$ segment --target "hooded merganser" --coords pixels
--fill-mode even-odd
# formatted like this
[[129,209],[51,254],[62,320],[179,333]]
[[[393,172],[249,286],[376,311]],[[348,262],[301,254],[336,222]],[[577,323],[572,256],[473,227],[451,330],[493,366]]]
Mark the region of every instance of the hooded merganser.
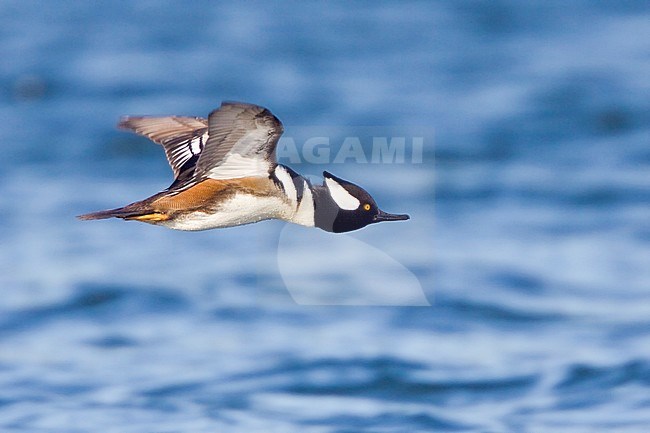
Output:
[[312,185],[309,180],[276,161],[276,147],[283,130],[282,124],[268,109],[255,105],[236,102],[223,102],[221,107],[211,112],[207,120],[199,117],[124,117],[118,126],[145,136],[162,146],[173,171],[175,180],[167,189],[148,198],[119,208],[86,214],[78,217],[83,220],[91,220],[115,217],[127,220],[135,220],[179,230],[201,230],[236,226],[271,219],[277,219],[338,233],[356,230],[376,222],[406,220],[410,216],[385,213],[379,209],[373,198],[363,188],[325,172],[323,185]]

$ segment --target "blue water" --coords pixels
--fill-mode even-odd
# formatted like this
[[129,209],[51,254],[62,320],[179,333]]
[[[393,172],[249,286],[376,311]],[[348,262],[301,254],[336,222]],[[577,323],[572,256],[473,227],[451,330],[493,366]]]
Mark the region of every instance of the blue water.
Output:
[[[501,1],[306,4],[302,2],[231,4],[211,2],[3,2],[0,6],[0,359],[0,430],[4,432],[425,432],[646,432],[650,425],[650,18],[647,1],[575,2]],[[387,211],[411,213],[411,221],[379,225],[339,237],[271,222],[217,231],[186,233],[120,221],[79,222],[73,215],[125,204],[164,189],[172,180],[160,148],[114,128],[121,114],[204,115],[228,98],[264,104],[283,120],[288,136],[323,127],[336,143],[361,131],[424,137],[423,163],[363,164],[291,164],[296,170],[317,177],[325,169],[365,186]]]

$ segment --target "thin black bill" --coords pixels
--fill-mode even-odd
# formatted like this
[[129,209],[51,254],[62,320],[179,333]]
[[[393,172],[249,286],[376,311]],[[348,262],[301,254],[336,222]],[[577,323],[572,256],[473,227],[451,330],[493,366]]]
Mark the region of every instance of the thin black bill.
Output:
[[410,216],[405,214],[392,214],[384,212],[380,210],[378,214],[374,217],[374,222],[393,221],[407,220],[410,219]]

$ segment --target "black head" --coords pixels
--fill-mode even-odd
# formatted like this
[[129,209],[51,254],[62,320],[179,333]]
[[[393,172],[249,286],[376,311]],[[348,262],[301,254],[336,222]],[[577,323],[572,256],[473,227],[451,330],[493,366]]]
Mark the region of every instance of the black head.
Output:
[[409,215],[389,214],[379,209],[373,198],[362,188],[352,183],[339,178],[325,171],[323,175],[325,179],[323,184],[315,192],[315,225],[324,230],[337,233],[357,230],[370,224],[385,221],[409,220]]

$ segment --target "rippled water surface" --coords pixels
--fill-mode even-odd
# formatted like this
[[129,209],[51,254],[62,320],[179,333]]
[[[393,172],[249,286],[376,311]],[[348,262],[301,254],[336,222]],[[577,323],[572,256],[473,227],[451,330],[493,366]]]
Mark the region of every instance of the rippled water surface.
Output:
[[[646,2],[411,2],[308,5],[301,2],[244,4],[131,2],[8,2],[0,4],[0,147],[0,430],[8,432],[425,432],[645,432],[650,424],[650,11]],[[423,137],[423,161],[396,163],[305,163],[284,152],[282,161],[316,180],[324,169],[365,186],[386,211],[410,213],[411,221],[378,225],[340,237],[274,222],[215,231],[187,233],[119,221],[79,222],[76,214],[125,204],[164,189],[172,179],[160,148],[114,128],[121,114],[204,115],[228,98],[267,105],[284,122],[287,139],[311,130],[329,137],[333,156],[347,137],[364,135]]]

